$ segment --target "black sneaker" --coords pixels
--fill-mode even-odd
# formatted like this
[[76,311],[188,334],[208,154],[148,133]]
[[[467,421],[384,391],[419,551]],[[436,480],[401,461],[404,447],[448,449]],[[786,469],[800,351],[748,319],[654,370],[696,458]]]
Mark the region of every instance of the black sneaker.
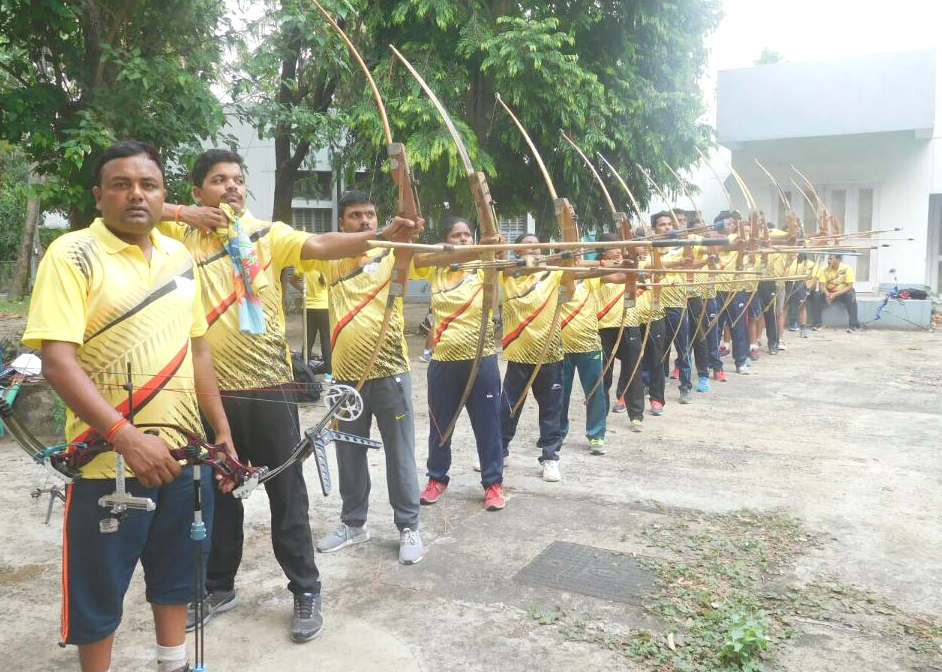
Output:
[[292,641],[299,643],[308,641],[319,635],[324,626],[324,620],[321,611],[321,594],[306,593],[294,594],[294,613],[291,628],[291,637]]
[[[202,625],[205,626],[216,614],[223,613],[237,606],[237,601],[234,589],[228,591],[216,591],[207,593],[203,601],[203,612]],[[186,631],[192,631],[196,625],[196,605],[194,601],[188,604],[187,610]]]

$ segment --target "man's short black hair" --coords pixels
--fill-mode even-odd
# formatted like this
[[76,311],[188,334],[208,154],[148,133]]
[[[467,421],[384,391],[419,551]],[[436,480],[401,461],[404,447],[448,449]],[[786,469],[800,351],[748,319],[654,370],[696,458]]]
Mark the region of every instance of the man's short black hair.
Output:
[[653,228],[658,219],[662,217],[667,217],[673,224],[673,218],[671,212],[667,210],[662,210],[651,215],[650,222],[652,228]]
[[617,241],[622,239],[618,235],[612,232],[605,232],[599,235],[599,242],[612,242]]
[[205,151],[197,157],[191,172],[191,179],[194,185],[198,187],[202,186],[210,169],[215,165],[219,163],[235,163],[242,167],[244,166],[243,158],[237,153],[230,150],[214,148]]
[[157,165],[160,171],[162,176],[164,176],[164,170],[162,162],[156,149],[150,145],[136,140],[124,140],[107,147],[99,159],[96,165],[95,174],[96,172],[95,185],[100,187],[101,179],[101,173],[104,165],[110,161],[117,159],[140,155],[145,155]]
[[375,203],[367,193],[359,190],[348,190],[343,193],[338,201],[338,218],[344,217],[346,208],[356,205],[366,204],[375,205]]

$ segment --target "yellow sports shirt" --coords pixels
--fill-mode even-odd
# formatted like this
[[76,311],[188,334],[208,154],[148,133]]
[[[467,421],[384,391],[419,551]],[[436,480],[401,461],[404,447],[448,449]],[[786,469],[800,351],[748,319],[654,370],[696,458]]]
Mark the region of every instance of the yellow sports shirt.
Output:
[[[324,274],[330,293],[329,308],[333,377],[339,381],[357,382],[367,367],[382,327],[394,261],[391,250],[376,248],[358,257],[339,260],[313,260],[305,263]],[[369,373],[369,380],[400,374],[410,370],[403,330],[402,298],[396,298],[382,346]]]
[[[428,281],[431,286],[431,307],[434,319],[434,342],[433,359],[440,361],[450,361],[469,360],[475,358],[480,331],[483,308],[484,271],[452,271],[446,267],[428,266],[415,269],[415,275]],[[482,356],[488,356],[497,353],[492,318],[487,320],[485,340]]]
[[181,224],[163,222],[159,225],[161,232],[182,242],[194,257],[202,289],[202,298],[208,324],[207,341],[212,353],[218,384],[221,390],[239,390],[269,387],[289,382],[293,379],[288,347],[285,336],[285,319],[282,306],[281,271],[288,266],[300,266],[300,248],[312,234],[294,229],[284,223],[260,221],[247,212],[240,217],[242,224],[255,248],[260,269],[255,285],[267,321],[264,334],[252,334],[239,330],[239,309],[234,282],[233,264],[224,246],[227,234],[224,228],[208,234]]
[[326,281],[320,272],[313,270],[306,272],[296,267],[295,272],[295,277],[303,278],[305,290],[305,308],[311,310],[326,310],[328,307],[328,293]]
[[[202,434],[194,383],[190,338],[203,336],[208,331],[200,296],[200,284],[191,255],[180,244],[152,230],[153,251],[149,264],[139,247],[125,243],[108,230],[101,219],[96,219],[89,228],[65,234],[51,243],[39,266],[23,341],[29,348],[40,349],[44,340],[77,343],[76,359],[104,398],[122,415],[128,415],[128,400],[125,388],[127,363],[132,362],[134,423],[170,423]],[[80,470],[84,478],[115,478],[114,453],[109,451],[97,456]],[[66,418],[66,437],[73,442],[85,442],[93,431],[69,409]],[[181,437],[162,428],[159,432],[171,446],[180,445]]]
[[853,286],[855,279],[855,272],[850,266],[841,261],[837,269],[832,269],[827,265],[819,271],[818,278],[828,292],[834,292],[843,288],[847,285]]
[[[661,302],[665,307],[682,307],[686,304],[687,292],[686,287],[682,286],[674,287],[666,287],[662,287]],[[683,247],[674,247],[666,250],[661,253],[661,262],[665,264],[669,262],[675,262],[683,260],[685,251]],[[685,273],[681,272],[667,272],[659,282],[666,284],[675,284],[682,285],[686,283]]]
[[608,328],[617,328],[621,326],[623,312],[625,326],[638,326],[637,310],[636,306],[624,310],[625,282],[609,283],[602,280],[599,284],[597,291],[598,311],[597,316],[599,329]]
[[576,280],[575,289],[571,299],[563,305],[560,320],[560,326],[563,349],[565,353],[578,353],[595,352],[601,350],[601,342],[599,334],[598,309],[597,293],[600,282],[598,278]]
[[[559,326],[549,333],[557,303],[562,275],[562,271],[546,271],[540,273],[522,274],[516,277],[508,273],[502,274],[502,289],[503,295],[502,308],[503,330],[502,346],[505,360],[533,364],[554,363],[564,359]],[[543,362],[537,361],[548,337],[552,339]]]

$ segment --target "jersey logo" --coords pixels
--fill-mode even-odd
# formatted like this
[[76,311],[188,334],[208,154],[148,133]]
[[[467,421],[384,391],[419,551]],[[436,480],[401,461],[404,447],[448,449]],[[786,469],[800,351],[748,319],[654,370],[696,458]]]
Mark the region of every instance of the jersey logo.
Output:
[[407,414],[403,413],[405,414],[397,414],[395,417],[396,420],[399,421],[405,418]]

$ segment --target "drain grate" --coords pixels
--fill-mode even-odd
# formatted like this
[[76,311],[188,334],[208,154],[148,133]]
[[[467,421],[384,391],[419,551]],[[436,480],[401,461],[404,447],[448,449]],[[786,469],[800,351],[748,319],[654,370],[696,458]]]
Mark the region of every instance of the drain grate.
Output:
[[638,603],[643,593],[648,592],[654,585],[655,578],[653,573],[641,567],[639,560],[631,556],[606,549],[559,541],[555,541],[548,546],[531,562],[520,570],[514,578],[518,582],[554,588],[617,602]]

